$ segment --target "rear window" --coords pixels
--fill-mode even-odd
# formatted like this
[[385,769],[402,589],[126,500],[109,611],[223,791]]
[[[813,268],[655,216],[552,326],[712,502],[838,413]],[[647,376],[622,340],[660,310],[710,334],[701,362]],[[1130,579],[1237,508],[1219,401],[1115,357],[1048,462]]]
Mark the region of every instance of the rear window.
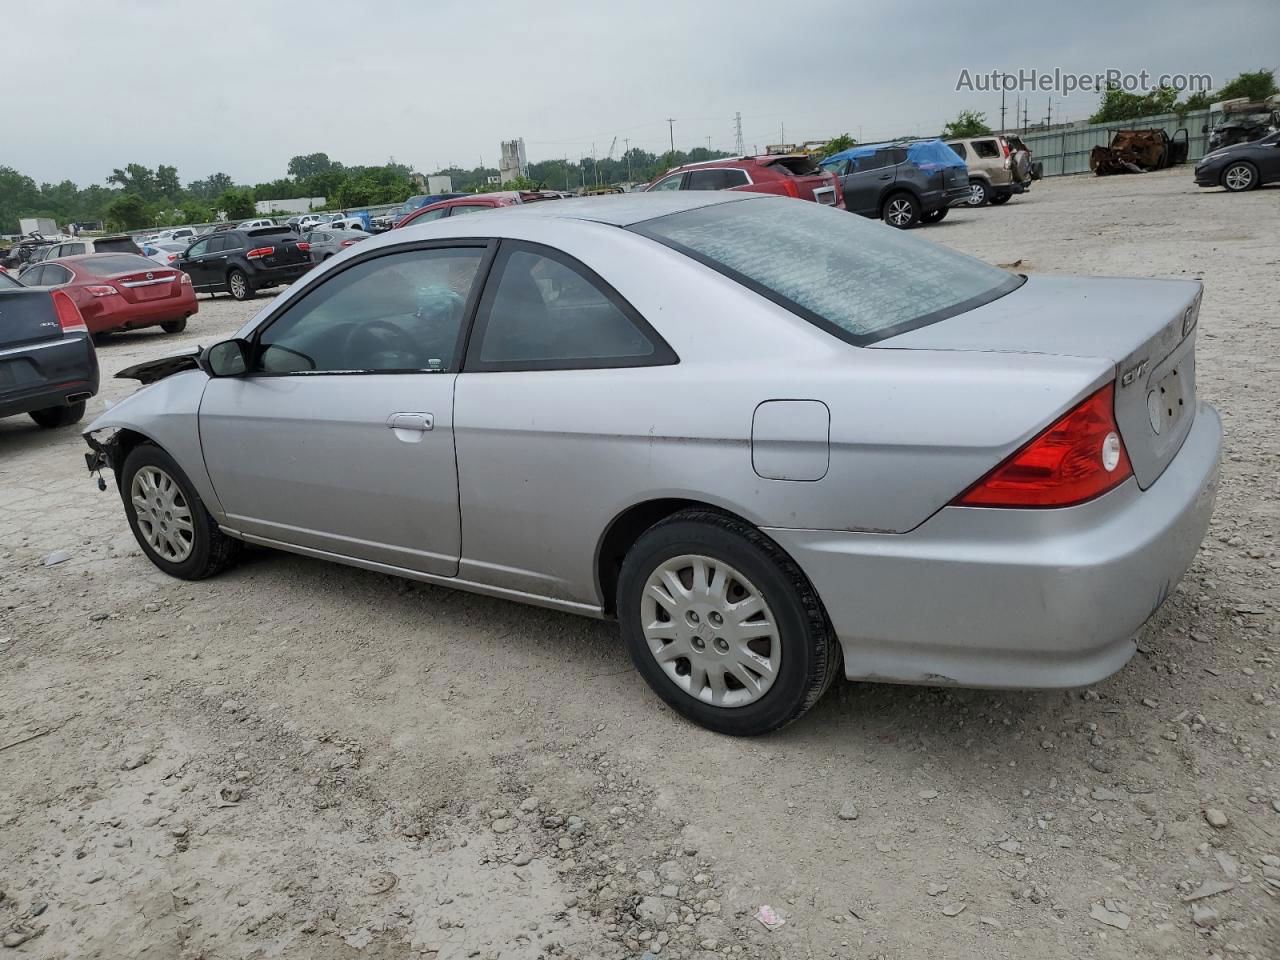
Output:
[[0,289],[9,289],[22,287],[23,285],[5,271],[0,271]]
[[295,236],[294,232],[289,226],[273,226],[269,227],[264,227],[252,228],[244,231],[247,236],[252,237],[275,236],[279,235],[286,236]]
[[137,253],[139,248],[136,242],[130,237],[119,237],[117,238],[102,238],[94,241],[94,249],[98,252],[107,252],[116,251]]
[[768,166],[780,167],[797,176],[805,176],[817,174],[821,172],[819,165],[811,156],[785,156],[769,162]]
[[910,143],[907,148],[907,158],[922,169],[930,170],[945,167],[954,167],[965,166],[953,148],[939,140]]
[[779,198],[761,198],[686,211],[638,224],[629,229],[676,249],[730,277],[848,342],[864,345],[953,316],[1009,293],[1023,283],[1021,278],[954,251],[869,220],[817,204]]
[[107,254],[105,255],[95,255],[91,258],[80,262],[81,266],[90,273],[101,276],[160,269],[156,262],[141,256],[125,254]]

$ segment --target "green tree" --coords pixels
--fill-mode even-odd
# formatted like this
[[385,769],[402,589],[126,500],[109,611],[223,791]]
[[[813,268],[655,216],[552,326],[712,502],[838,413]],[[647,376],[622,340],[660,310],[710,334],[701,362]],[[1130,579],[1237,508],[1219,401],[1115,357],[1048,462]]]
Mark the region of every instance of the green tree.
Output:
[[213,221],[215,217],[214,212],[209,206],[195,199],[186,199],[179,205],[179,219],[185,223],[203,223]]
[[1277,87],[1274,70],[1260,69],[1252,72],[1243,72],[1216,92],[1213,97],[1213,102],[1237,98],[1245,98],[1256,101],[1263,100],[1280,93],[1280,88]]
[[843,133],[828,140],[823,149],[823,155],[829,156],[851,148],[858,143],[849,133]]
[[127,191],[137,194],[145,200],[155,199],[159,194],[155,173],[148,168],[136,163],[129,163],[123,170],[117,168],[106,178],[106,182],[120,185]]
[[33,179],[20,173],[11,167],[0,166],[0,233],[18,233],[18,218],[33,215],[40,204],[40,191]]
[[209,175],[206,179],[194,181],[188,184],[188,192],[198,199],[211,202],[235,186],[233,179],[227,174],[219,172]]
[[1177,93],[1172,87],[1164,86],[1143,95],[1134,94],[1123,91],[1119,85],[1113,84],[1103,93],[1098,111],[1090,117],[1090,123],[1105,123],[1129,120],[1148,116],[1172,113],[1177,107]]
[[966,110],[960,112],[955,120],[948,122],[944,127],[940,137],[944,139],[961,138],[987,135],[993,132],[986,122],[986,113]]
[[138,229],[148,226],[151,221],[146,201],[137,193],[129,190],[120,193],[106,206],[105,219],[112,228],[127,230]]
[[216,207],[225,215],[228,220],[242,220],[253,216],[256,211],[253,194],[249,189],[241,188],[231,188],[223,192],[216,201]]
[[342,164],[334,162],[323,152],[294,156],[287,165],[287,172],[289,176],[299,180],[305,179],[320,174],[342,170]]
[[176,201],[181,197],[182,189],[178,176],[178,172],[176,167],[161,164],[157,167],[155,175],[156,188],[159,195],[172,201]]

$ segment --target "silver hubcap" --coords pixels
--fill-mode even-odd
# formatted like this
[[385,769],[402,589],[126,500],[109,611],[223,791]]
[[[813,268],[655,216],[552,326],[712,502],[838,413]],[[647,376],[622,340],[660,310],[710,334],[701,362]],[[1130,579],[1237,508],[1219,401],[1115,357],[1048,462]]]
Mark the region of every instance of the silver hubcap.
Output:
[[231,281],[231,288],[233,295],[239,298],[244,296],[246,287],[244,279],[241,275],[237,274],[232,276]]
[[912,211],[911,204],[905,200],[899,199],[891,202],[888,207],[887,218],[891,224],[898,226],[902,226],[910,221]]
[[780,669],[781,645],[775,618],[759,590],[736,569],[711,557],[692,555],[672,558],[655,569],[646,582],[641,605],[642,625],[647,644],[657,663],[675,684],[695,699],[720,707],[741,707],[760,699],[772,686]]
[[165,471],[153,466],[145,466],[136,473],[131,484],[130,496],[139,528],[148,545],[165,560],[176,563],[182,562],[191,554],[194,544],[194,530],[190,510],[179,486]]
[[982,204],[984,199],[985,189],[981,184],[974,183],[970,185],[970,193],[968,202],[972,205],[977,206]]
[[1237,166],[1229,169],[1226,174],[1226,183],[1232,189],[1239,190],[1248,188],[1252,180],[1252,171],[1247,167],[1241,166]]

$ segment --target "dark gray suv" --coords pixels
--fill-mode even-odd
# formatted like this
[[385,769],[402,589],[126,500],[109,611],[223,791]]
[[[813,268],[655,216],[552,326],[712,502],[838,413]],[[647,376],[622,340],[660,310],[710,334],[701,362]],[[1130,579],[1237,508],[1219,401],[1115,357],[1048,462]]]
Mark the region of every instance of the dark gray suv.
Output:
[[943,219],[951,206],[965,202],[970,194],[966,165],[940,139],[855,146],[823,160],[821,166],[841,178],[846,209],[864,216],[883,219],[888,224],[903,229],[912,227],[919,223],[935,223]]

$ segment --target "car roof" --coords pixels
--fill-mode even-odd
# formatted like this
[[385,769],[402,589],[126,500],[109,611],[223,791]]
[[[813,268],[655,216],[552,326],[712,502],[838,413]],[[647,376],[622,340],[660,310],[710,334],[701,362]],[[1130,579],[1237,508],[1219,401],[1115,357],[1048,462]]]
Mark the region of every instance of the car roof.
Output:
[[547,217],[588,221],[623,227],[680,212],[728,203],[766,198],[768,195],[723,191],[663,191],[657,192],[610,194],[588,197],[562,199],[552,203],[533,203],[500,207],[484,215],[487,223],[494,217]]

